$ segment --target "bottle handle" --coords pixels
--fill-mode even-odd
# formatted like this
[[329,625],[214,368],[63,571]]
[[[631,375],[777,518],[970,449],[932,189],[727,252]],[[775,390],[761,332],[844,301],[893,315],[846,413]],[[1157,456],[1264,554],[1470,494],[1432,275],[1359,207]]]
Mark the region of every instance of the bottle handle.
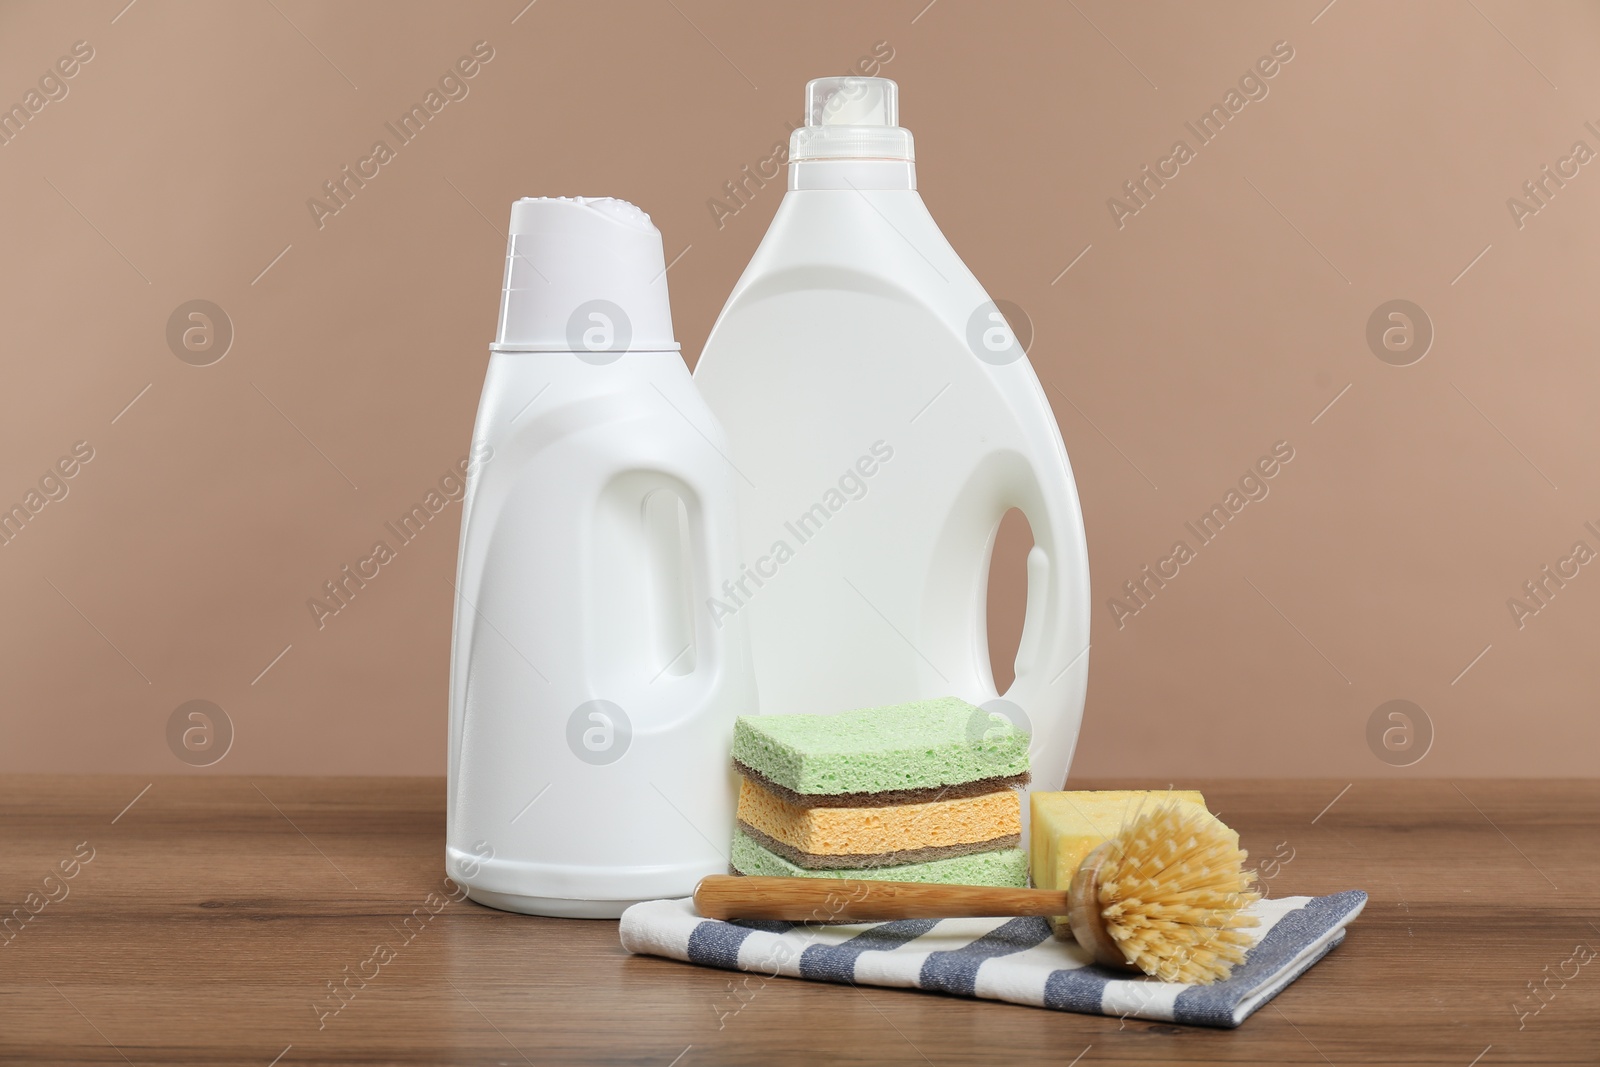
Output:
[[[1087,555],[1081,518],[1067,500],[1051,500],[1034,474],[1029,500],[1015,504],[1028,520],[1035,541],[1027,556],[1027,596],[1022,632],[1015,661],[1015,680],[999,698],[1019,709],[1033,736],[1033,765],[1058,768],[1064,777],[1075,747],[1087,677],[1090,634]],[[1063,782],[1037,780],[1034,788],[1059,789]],[[1053,710],[1062,706],[1070,710],[1070,722]]]
[[[642,680],[646,689],[691,686],[696,690],[711,691],[728,657],[726,626],[717,626],[712,616],[712,586],[718,558],[736,558],[730,532],[709,521],[709,504],[716,496],[696,472],[665,461],[655,460],[620,473],[621,477],[639,477],[650,483],[639,496],[643,531],[651,552],[650,577],[662,599],[656,610],[659,617],[687,620],[686,632],[662,643],[651,676]],[[680,689],[669,702],[676,707],[695,707],[699,701]],[[694,666],[685,672],[673,671],[674,666],[688,658]],[[671,505],[652,497],[664,492]],[[680,563],[687,566],[687,575],[676,573]]]

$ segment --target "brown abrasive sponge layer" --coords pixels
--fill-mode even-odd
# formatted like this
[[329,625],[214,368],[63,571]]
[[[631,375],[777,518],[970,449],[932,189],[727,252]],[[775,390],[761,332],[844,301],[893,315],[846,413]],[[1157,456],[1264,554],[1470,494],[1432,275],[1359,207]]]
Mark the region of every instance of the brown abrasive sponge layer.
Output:
[[1030,773],[985,778],[954,785],[867,793],[801,794],[779,785],[735,759],[734,766],[738,773],[789,803],[804,807],[863,807],[904,805],[963,798],[1023,787],[1031,781]]
[[767,850],[806,870],[861,870],[917,864],[990,851],[1018,848],[1021,834],[1014,834],[984,842],[917,848],[885,853],[863,854],[813,855],[770,837],[741,821],[738,829]]

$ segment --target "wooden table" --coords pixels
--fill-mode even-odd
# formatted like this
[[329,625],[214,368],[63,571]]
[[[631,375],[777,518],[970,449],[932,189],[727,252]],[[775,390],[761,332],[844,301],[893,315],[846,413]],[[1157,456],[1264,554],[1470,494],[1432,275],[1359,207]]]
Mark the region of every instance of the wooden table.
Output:
[[[1407,1064],[1600,1063],[1600,962],[1580,962],[1600,949],[1600,781],[1236,781],[1197,783],[1258,859],[1279,858],[1268,888],[1276,896],[1364,888],[1372,899],[1342,946],[1235,1032],[1059,1013],[908,991],[753,978],[623,952],[614,922],[527,918],[446,900],[442,868],[444,785],[439,779],[114,778],[17,777],[0,780],[0,898],[38,911],[0,936],[0,1062],[66,1064],[642,1064],[1102,1064],[1106,1063]],[[334,1015],[330,983],[363,974],[366,985]]]

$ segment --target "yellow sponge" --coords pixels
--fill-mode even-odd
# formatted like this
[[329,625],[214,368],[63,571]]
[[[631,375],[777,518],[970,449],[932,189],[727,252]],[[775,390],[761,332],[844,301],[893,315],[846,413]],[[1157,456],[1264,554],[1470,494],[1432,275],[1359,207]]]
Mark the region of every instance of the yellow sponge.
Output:
[[[1087,854],[1117,833],[1143,809],[1171,801],[1196,807],[1213,821],[1202,795],[1197,791],[1133,790],[1129,791],[1089,791],[1033,792],[1030,797],[1031,825],[1029,847],[1030,870],[1034,887],[1065,892]],[[1052,926],[1066,923],[1065,916],[1051,918]],[[1237,832],[1227,829],[1235,846],[1238,842]]]
[[833,869],[915,862],[1015,846],[1020,836],[1020,801],[1016,790],[1005,789],[975,796],[927,802],[865,807],[807,807],[795,804],[745,777],[741,785],[737,816],[740,827],[766,847],[806,868]]

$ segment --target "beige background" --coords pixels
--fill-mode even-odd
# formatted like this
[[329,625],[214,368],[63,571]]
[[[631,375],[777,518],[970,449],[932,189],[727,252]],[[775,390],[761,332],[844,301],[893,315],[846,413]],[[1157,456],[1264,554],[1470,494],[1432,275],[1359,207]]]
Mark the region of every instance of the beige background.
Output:
[[[918,147],[920,187],[937,221],[991,293],[1023,307],[1037,332],[1032,351],[1078,474],[1096,589],[1089,694],[1076,775],[1594,774],[1600,567],[1585,567],[1519,631],[1506,601],[1600,522],[1593,293],[1600,234],[1600,163],[1585,167],[1519,230],[1505,201],[1600,126],[1600,13],[1578,2],[1049,3],[736,4],[703,0],[427,5],[109,1],[0,6],[0,103],[18,101],[80,39],[95,55],[0,153],[4,230],[0,269],[0,504],[10,507],[78,440],[95,455],[0,553],[1,771],[183,771],[164,733],[173,709],[192,698],[215,701],[237,729],[231,751],[207,773],[443,773],[455,504],[320,631],[305,604],[464,455],[495,317],[508,201],[520,195],[620,195],[649,210],[666,236],[678,333],[691,360],[781,198],[781,178],[718,228],[707,202],[788,134],[806,78],[844,72],[884,40]],[[1121,630],[1106,603],[1279,440],[1296,451],[1270,488]],[[305,204],[481,40],[495,58],[321,230]],[[1121,230],[1106,203],[1281,40],[1295,58]],[[1437,332],[1427,357],[1406,368],[1380,362],[1364,337],[1369,314],[1396,297],[1420,304]],[[1435,734],[1425,759],[1396,771],[1368,749],[1368,717],[1391,698],[1420,704]],[[167,318],[192,298],[223,307],[236,334],[225,359],[196,368],[168,350]],[[1016,644],[1023,534],[1005,531],[993,594],[999,659]]]

